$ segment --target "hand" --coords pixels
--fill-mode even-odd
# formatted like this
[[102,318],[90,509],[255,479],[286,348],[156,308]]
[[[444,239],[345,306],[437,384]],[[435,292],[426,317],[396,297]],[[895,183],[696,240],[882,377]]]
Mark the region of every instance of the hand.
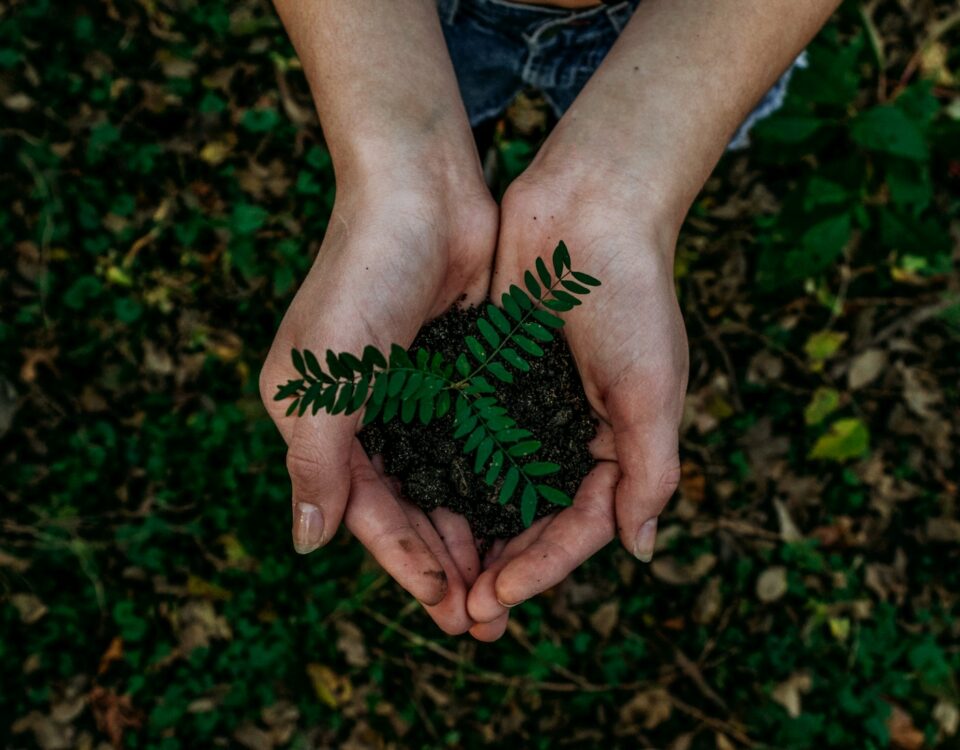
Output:
[[420,174],[407,162],[394,169],[382,162],[380,172],[360,181],[355,175],[339,181],[337,201],[318,257],[284,317],[263,368],[260,381],[262,399],[288,446],[287,464],[292,483],[294,548],[305,555],[330,541],[342,520],[385,569],[423,605],[441,628],[450,633],[463,632],[473,624],[466,615],[466,593],[481,568],[476,546],[465,518],[442,510],[426,514],[402,500],[372,463],[355,437],[360,414],[331,416],[322,411],[315,416],[284,416],[288,403],[274,401],[277,386],[296,376],[291,361],[291,348],[359,352],[369,343],[384,349],[395,342],[407,347],[425,321],[444,312],[464,294],[469,302],[485,298],[497,230],[497,209],[478,173],[449,187],[435,174]]
[[687,380],[688,354],[685,332],[673,285],[674,222],[645,207],[640,187],[614,171],[601,175],[595,163],[579,172],[566,160],[562,169],[550,169],[548,158],[539,158],[508,190],[502,205],[500,235],[493,286],[494,300],[540,256],[548,259],[559,239],[567,242],[575,267],[603,281],[576,309],[564,314],[566,336],[600,427],[591,448],[599,463],[583,482],[571,507],[542,519],[506,545],[498,559],[481,574],[468,596],[468,614],[480,624],[500,619],[508,609],[556,584],[618,534],[626,549],[643,562],[652,559],[658,516],[679,483],[678,432]]

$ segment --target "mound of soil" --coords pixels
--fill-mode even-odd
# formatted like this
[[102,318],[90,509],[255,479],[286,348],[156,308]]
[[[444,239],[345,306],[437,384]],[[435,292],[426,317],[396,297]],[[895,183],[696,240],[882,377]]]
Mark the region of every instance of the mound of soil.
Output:
[[[401,481],[403,495],[425,511],[444,506],[466,517],[477,539],[510,538],[523,530],[519,508],[519,490],[507,505],[499,505],[497,498],[502,478],[491,488],[473,470],[474,457],[463,455],[463,441],[453,439],[453,410],[425,426],[416,420],[405,425],[398,417],[386,425],[376,421],[364,428],[358,437],[369,455],[382,454],[387,472]],[[545,353],[542,358],[527,357],[532,369],[526,373],[512,371],[516,380],[511,385],[488,378],[497,388],[497,398],[522,428],[529,429],[542,444],[535,460],[555,462],[562,467],[561,471],[544,479],[573,498],[583,478],[596,464],[586,447],[597,429],[566,341],[560,336],[551,343],[542,345]],[[432,352],[442,352],[451,363],[465,349],[464,336],[476,333],[475,321],[481,315],[481,308],[456,308],[422,328],[411,349],[423,347]],[[537,514],[538,518],[559,509],[541,498]]]

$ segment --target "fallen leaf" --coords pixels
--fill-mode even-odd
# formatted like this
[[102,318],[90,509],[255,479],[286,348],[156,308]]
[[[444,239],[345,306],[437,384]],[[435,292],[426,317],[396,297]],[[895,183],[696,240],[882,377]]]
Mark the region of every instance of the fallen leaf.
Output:
[[307,672],[318,698],[329,707],[335,709],[349,702],[353,693],[352,684],[347,676],[340,676],[327,666],[311,662],[307,667]]
[[925,742],[924,734],[914,725],[912,717],[903,709],[897,705],[891,703],[891,711],[886,723],[892,745],[900,750],[921,750]]
[[809,692],[812,688],[812,677],[807,673],[801,672],[793,675],[787,680],[779,684],[771,693],[772,699],[783,707],[791,718],[797,718],[802,711],[801,696]]
[[268,733],[251,722],[246,722],[238,726],[234,732],[233,737],[239,744],[248,750],[273,750],[274,743],[271,737]]
[[780,537],[784,542],[789,543],[800,541],[803,537],[792,518],[786,504],[779,500],[774,499],[773,504],[777,514],[780,531]]
[[825,361],[835,355],[847,338],[847,334],[834,331],[821,331],[810,336],[804,346],[804,350],[811,362],[811,368],[815,371],[822,369]]
[[112,639],[107,649],[101,657],[98,669],[97,674],[101,675],[107,671],[112,663],[117,661],[121,661],[123,657],[123,640],[118,636]]
[[688,585],[698,581],[714,567],[717,561],[715,555],[708,553],[699,557],[691,563],[684,564],[680,563],[672,556],[659,557],[654,559],[650,566],[652,574],[660,580],[673,585]]
[[815,391],[811,400],[804,410],[804,415],[805,423],[812,426],[819,424],[828,416],[838,408],[840,403],[840,394],[836,389],[825,387],[820,387]]
[[590,617],[590,622],[592,627],[604,638],[609,638],[618,622],[619,616],[619,600],[615,599],[602,604]]
[[847,418],[838,420],[831,425],[828,432],[817,440],[810,453],[810,458],[831,460],[841,462],[848,460],[862,457],[869,452],[870,438],[869,429],[863,421],[857,418]]
[[774,566],[767,569],[761,573],[757,580],[756,587],[756,594],[759,599],[767,604],[776,601],[784,596],[788,590],[787,571],[784,566]]
[[338,620],[335,625],[339,635],[336,644],[338,650],[343,653],[346,661],[351,666],[361,668],[369,666],[369,658],[365,644],[363,632],[355,625],[345,620]]
[[37,596],[27,593],[17,593],[10,597],[11,602],[17,610],[22,622],[29,625],[37,622],[48,612],[48,608]]
[[648,730],[656,727],[670,718],[672,711],[672,704],[668,692],[663,688],[657,687],[639,692],[620,708],[620,719],[624,724],[631,725],[636,723],[639,718],[643,717],[643,727]]
[[695,622],[702,625],[712,622],[720,613],[722,606],[721,584],[722,580],[720,576],[713,576],[707,582],[701,591],[693,607],[692,616]]
[[941,731],[944,735],[949,737],[955,735],[960,727],[960,709],[955,703],[944,700],[940,700],[933,709],[932,716],[937,723]]
[[881,349],[869,349],[853,357],[847,375],[848,386],[852,390],[856,390],[873,382],[887,366],[887,354]]
[[112,689],[105,688],[101,686],[94,686],[89,695],[89,699],[94,715],[98,729],[108,736],[113,747],[119,750],[123,745],[123,735],[127,729],[140,729],[144,718],[143,713],[133,707],[130,695],[119,695]]

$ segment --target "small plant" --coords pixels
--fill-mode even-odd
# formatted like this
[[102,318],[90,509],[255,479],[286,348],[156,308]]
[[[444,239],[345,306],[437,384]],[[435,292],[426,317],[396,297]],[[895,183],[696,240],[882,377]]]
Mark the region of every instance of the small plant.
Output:
[[519,492],[522,524],[532,524],[540,498],[558,505],[568,505],[573,501],[563,492],[542,481],[562,468],[555,463],[533,460],[541,445],[528,430],[522,429],[496,400],[495,389],[487,375],[508,384],[515,380],[510,368],[526,373],[531,368],[525,357],[543,357],[542,343],[550,342],[565,322],[552,312],[565,312],[582,303],[579,298],[601,283],[585,273],[571,270],[569,251],[561,241],[552,255],[553,275],[541,257],[536,260],[536,275],[529,269],[524,275],[525,291],[514,284],[501,298],[502,308],[488,303],[485,314],[476,321],[479,336],[465,336],[466,351],[452,363],[422,347],[411,353],[394,343],[388,355],[369,344],[360,356],[326,350],[326,372],[312,351],[292,349],[293,366],[301,376],[278,387],[275,400],[293,399],[286,414],[303,416],[307,411],[350,414],[366,406],[363,425],[380,417],[385,424],[398,417],[406,424],[417,418],[425,425],[453,410],[454,437],[464,441],[463,453],[475,455],[473,469],[492,488],[503,475],[498,494],[499,503],[506,504]]

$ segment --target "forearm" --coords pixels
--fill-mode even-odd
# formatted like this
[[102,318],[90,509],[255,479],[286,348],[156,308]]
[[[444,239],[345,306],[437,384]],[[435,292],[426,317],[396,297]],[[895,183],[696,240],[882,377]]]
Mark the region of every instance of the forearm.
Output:
[[439,172],[464,169],[479,173],[475,149],[450,58],[445,45],[434,0],[275,0],[276,6],[304,67],[339,181],[357,172],[386,172],[406,164],[434,168]]
[[677,227],[737,128],[749,111],[809,42],[836,7],[839,0],[683,0],[644,0],[606,59],[558,125],[542,151],[542,159],[580,163],[584,169],[614,170],[636,183],[638,192],[662,209]]

